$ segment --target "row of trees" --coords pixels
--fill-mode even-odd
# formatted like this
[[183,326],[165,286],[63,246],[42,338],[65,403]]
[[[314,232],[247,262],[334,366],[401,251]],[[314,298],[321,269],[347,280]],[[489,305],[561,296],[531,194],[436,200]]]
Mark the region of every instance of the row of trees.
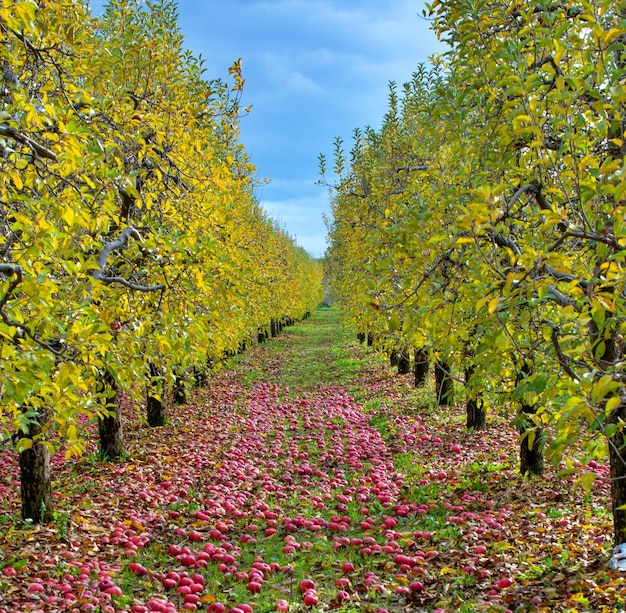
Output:
[[122,392],[143,399],[148,387],[150,424],[163,424],[164,384],[180,382],[192,371],[199,380],[225,356],[239,351],[245,343],[263,336],[279,321],[302,319],[322,298],[321,267],[266,215],[255,196],[255,171],[239,139],[240,101],[244,81],[239,60],[230,69],[231,83],[205,78],[203,62],[184,49],[174,0],[109,0],[101,19],[92,19],[87,3],[80,0],[6,0],[0,4],[0,328],[1,374],[0,426],[4,438],[15,432],[22,471],[22,515],[34,521],[51,520],[49,455],[63,445],[69,455],[82,453],[85,445],[84,423],[98,420],[102,453],[113,460],[123,454],[122,426],[118,400]]
[[[623,334],[626,327],[626,142],[626,12],[623,5],[609,0],[563,2],[504,0],[435,0],[424,13],[449,51],[420,67],[400,91],[391,83],[388,109],[380,129],[356,130],[351,154],[346,158],[341,140],[335,142],[335,183],[331,186],[332,214],[327,264],[335,295],[356,330],[372,334],[384,348],[404,352],[416,350],[423,364],[426,353],[437,363],[442,380],[453,376],[465,385],[469,427],[480,428],[485,424],[484,399],[494,397],[499,405],[511,406],[513,422],[520,431],[521,472],[541,472],[544,452],[558,465],[568,447],[584,443],[589,453],[610,455],[615,542],[626,542],[626,383]],[[580,479],[587,485],[593,476],[585,473]],[[322,174],[327,160],[320,156]]]

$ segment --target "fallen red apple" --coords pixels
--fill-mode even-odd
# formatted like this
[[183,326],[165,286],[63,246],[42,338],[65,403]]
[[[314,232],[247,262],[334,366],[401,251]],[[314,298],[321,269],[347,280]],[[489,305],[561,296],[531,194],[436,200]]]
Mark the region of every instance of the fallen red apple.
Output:
[[315,589],[315,584],[312,580],[308,579],[304,579],[302,580],[301,580],[298,586],[298,590],[302,593],[304,593],[308,590]]
[[351,573],[355,571],[355,567],[353,563],[349,562],[345,562],[342,566],[342,572],[346,573]]

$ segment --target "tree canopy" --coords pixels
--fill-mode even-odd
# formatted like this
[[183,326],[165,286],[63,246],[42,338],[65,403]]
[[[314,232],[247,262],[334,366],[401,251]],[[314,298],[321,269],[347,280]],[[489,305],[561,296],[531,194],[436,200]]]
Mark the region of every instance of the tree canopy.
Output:
[[349,162],[338,145],[328,261],[334,288],[352,324],[393,344],[404,342],[417,348],[425,346],[460,371],[471,369],[473,389],[497,390],[501,406],[514,401],[536,408],[515,417],[529,443],[547,426],[551,434],[546,451],[557,465],[569,445],[584,438],[591,454],[610,452],[613,472],[616,539],[626,542],[626,512],[619,508],[623,503],[625,390],[623,344],[625,306],[624,141],[626,34],[624,9],[614,3],[472,2],[434,1],[425,12],[448,51],[419,68],[401,90],[391,83],[388,111],[379,130],[357,130]]
[[265,213],[254,192],[259,180],[238,136],[244,80],[240,59],[230,67],[230,82],[207,78],[202,60],[184,49],[174,1],[110,0],[101,18],[93,19],[82,1],[6,0],[0,5],[0,62],[2,66],[0,122],[0,336],[2,340],[2,429],[21,432],[20,451],[34,444],[28,429],[45,414],[43,429],[34,442],[53,447],[65,442],[69,454],[82,452],[84,441],[80,424],[102,412],[97,383],[103,372],[109,372],[120,390],[139,395],[151,362],[188,368],[217,362],[275,319],[301,318],[322,300],[321,265],[296,245],[294,240]]

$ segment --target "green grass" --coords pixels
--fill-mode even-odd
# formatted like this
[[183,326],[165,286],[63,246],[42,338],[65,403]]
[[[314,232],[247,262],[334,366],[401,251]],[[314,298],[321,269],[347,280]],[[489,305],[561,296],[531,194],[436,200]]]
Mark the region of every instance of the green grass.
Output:
[[228,367],[243,373],[243,382],[250,385],[261,382],[279,383],[300,392],[334,386],[345,386],[349,388],[361,375],[363,367],[373,357],[364,347],[360,346],[349,330],[342,325],[340,312],[336,308],[319,306],[310,318],[286,328],[275,338],[268,339],[260,348],[264,353],[260,364],[255,363],[253,357],[248,353],[244,353],[231,359]]

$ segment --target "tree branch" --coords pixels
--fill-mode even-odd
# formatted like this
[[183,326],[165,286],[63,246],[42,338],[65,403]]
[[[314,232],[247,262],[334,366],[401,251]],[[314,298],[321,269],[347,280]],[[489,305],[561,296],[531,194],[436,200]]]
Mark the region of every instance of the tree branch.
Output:
[[559,305],[563,307],[571,306],[577,311],[581,311],[576,302],[573,298],[567,296],[558,290],[557,290],[555,286],[551,285],[548,287],[549,291],[548,297],[554,302]]
[[558,281],[577,281],[581,288],[587,290],[589,283],[588,281],[575,276],[564,272],[558,271],[549,265],[545,264],[543,269],[552,277]]
[[568,376],[574,381],[580,381],[580,377],[575,372],[569,364],[569,360],[563,351],[560,344],[559,335],[560,330],[558,326],[551,322],[543,319],[542,323],[550,327],[552,331],[551,336],[551,340],[557,356],[558,362]]
[[161,291],[165,289],[165,284],[160,284],[149,286],[144,286],[135,284],[120,276],[106,276],[104,272],[108,259],[111,253],[116,250],[125,248],[130,237],[132,237],[142,242],[141,236],[137,230],[133,227],[127,227],[118,239],[111,241],[105,245],[97,260],[98,268],[93,274],[93,278],[105,284],[119,283],[132,290],[137,291],[149,292],[154,291]]
[[5,124],[0,124],[0,136],[4,136],[10,138],[23,144],[30,148],[38,157],[49,159],[54,161],[58,160],[56,154],[49,149],[38,143],[30,137],[17,131],[17,130]]
[[553,210],[541,190],[542,188],[541,184],[537,181],[533,181],[530,186],[531,187],[530,191],[535,199],[541,210],[548,211],[552,212]]
[[491,232],[492,240],[497,246],[510,249],[515,255],[520,256],[521,252],[519,248],[515,242],[511,238],[506,237],[499,233],[492,230]]
[[10,318],[4,310],[5,305],[11,297],[18,286],[23,280],[23,270],[21,266],[8,264],[0,264],[0,274],[4,274],[15,277],[4,296],[0,300],[0,317],[4,323],[8,326],[16,328],[19,336],[25,335],[41,347],[49,351],[59,357],[64,358],[63,353],[56,348],[53,343],[48,343],[38,338],[36,334],[32,333],[27,326]]
[[534,62],[531,66],[531,68],[540,68],[546,64],[550,64],[554,70],[557,76],[562,76],[563,72],[557,64],[552,54],[547,54],[542,58]]
[[11,282],[7,291],[4,296],[0,300],[0,314],[4,315],[4,307],[17,287],[23,281],[23,270],[21,266],[8,264],[0,264],[0,273],[10,276],[15,276],[15,279]]
[[506,210],[506,216],[508,217],[513,207],[519,198],[525,193],[533,190],[534,186],[531,182],[531,184],[527,184],[521,187],[516,191],[507,205]]

